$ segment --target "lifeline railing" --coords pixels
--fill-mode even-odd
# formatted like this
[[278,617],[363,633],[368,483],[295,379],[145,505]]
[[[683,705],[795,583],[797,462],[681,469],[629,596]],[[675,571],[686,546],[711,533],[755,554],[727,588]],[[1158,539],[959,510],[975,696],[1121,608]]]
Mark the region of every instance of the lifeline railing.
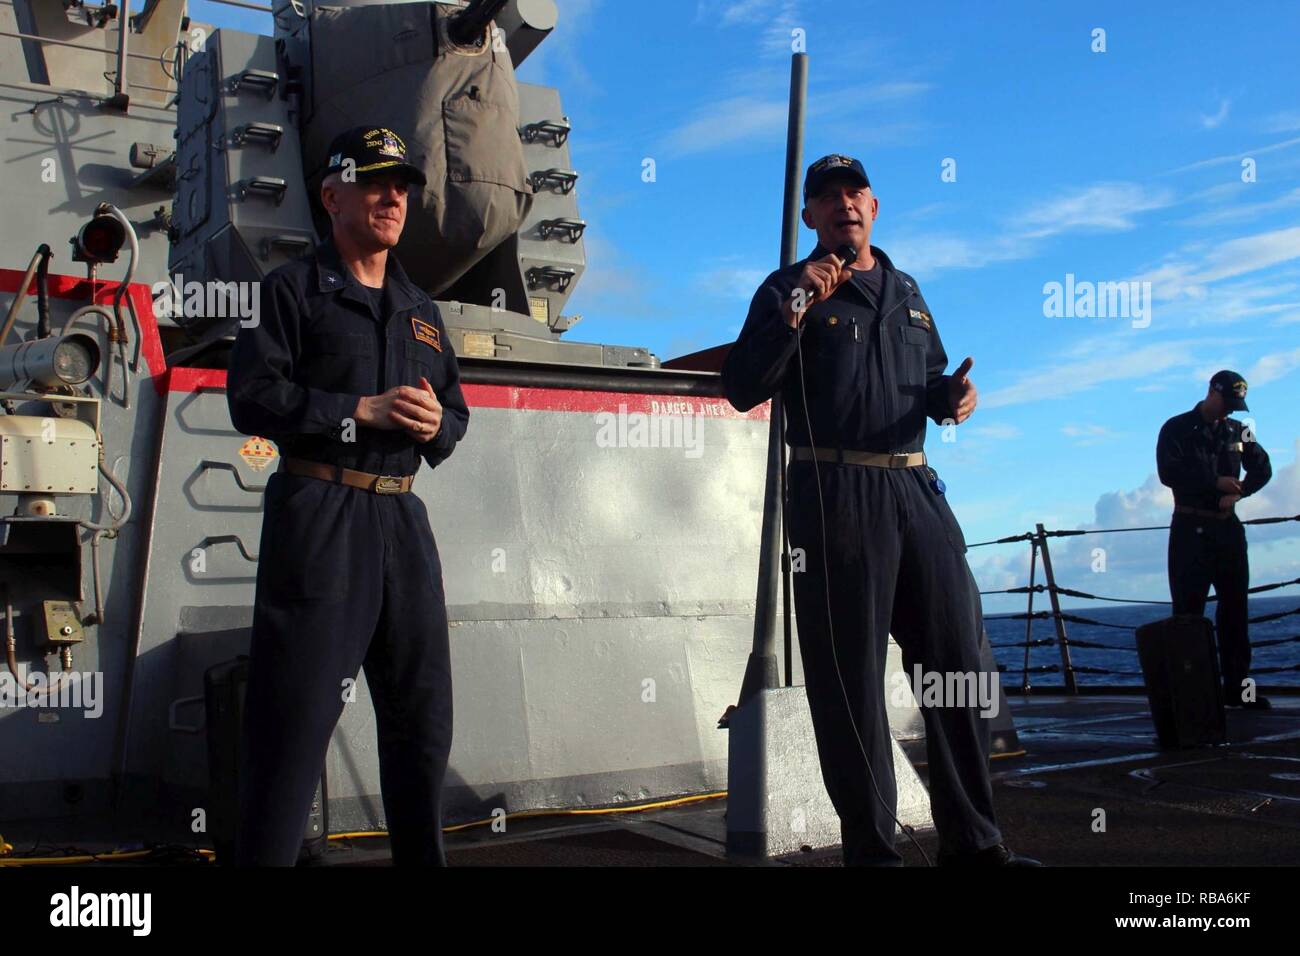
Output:
[[[992,648],[1024,647],[1025,653],[1021,673],[1021,693],[1030,693],[1030,673],[1063,673],[1066,693],[1079,694],[1077,674],[1096,674],[1142,678],[1142,673],[1079,665],[1071,662],[1071,648],[1137,654],[1136,649],[1084,640],[1070,640],[1065,624],[1072,623],[1135,631],[1136,625],[1116,624],[1062,611],[1060,601],[1061,596],[1120,603],[1171,605],[1170,601],[1144,600],[1103,596],[1059,586],[1053,571],[1048,539],[1086,535],[1168,530],[1170,525],[1124,528],[1069,530],[1048,530],[1039,522],[1035,531],[968,545],[972,548],[1028,541],[1031,546],[1029,585],[1021,587],[980,591],[981,595],[1023,593],[1027,595],[1027,612],[998,616],[1002,619],[1022,619],[1026,621],[1025,641],[992,643]],[[1057,644],[1061,664],[1029,666],[1030,648]],[[1050,618],[1054,621],[1056,637],[1035,639],[1032,635],[1033,621]],[[1242,525],[1263,525],[1300,521],[1300,514],[1288,517],[1269,517],[1242,521]],[[1300,671],[1300,661],[1289,665],[1251,669],[1252,675]],[[1261,623],[1300,614],[1298,607],[1288,611],[1248,618],[1251,624]],[[1298,635],[1279,639],[1251,642],[1251,649],[1300,642]],[[1256,594],[1298,584],[1298,579],[1248,588],[1248,594]],[[1052,611],[1033,611],[1034,596],[1047,592]],[[1046,584],[1036,584],[1037,562],[1040,551]],[[1215,602],[1218,595],[1210,595],[1206,601]]]
[[[129,0],[116,0],[112,17],[118,27],[118,39],[116,52],[116,70],[105,73],[105,79],[113,85],[113,94],[101,101],[103,105],[125,109],[131,88],[148,90],[153,92],[176,94],[187,57],[191,50],[187,42],[182,38],[170,49],[173,54],[170,64],[161,54],[150,55],[131,52],[128,48],[128,40],[132,32]],[[130,84],[125,66],[128,58],[144,60],[159,64],[166,75],[176,83],[177,89],[162,88],[140,83]],[[79,49],[99,54],[114,52],[107,48],[16,31],[0,30],[0,36],[37,43]],[[44,90],[73,95],[81,95],[84,91],[48,84],[8,83],[4,85],[30,89]],[[239,0],[210,0],[215,3],[274,14],[275,10],[271,6]],[[174,96],[167,106],[175,105],[178,97]],[[301,6],[290,0],[296,10]]]

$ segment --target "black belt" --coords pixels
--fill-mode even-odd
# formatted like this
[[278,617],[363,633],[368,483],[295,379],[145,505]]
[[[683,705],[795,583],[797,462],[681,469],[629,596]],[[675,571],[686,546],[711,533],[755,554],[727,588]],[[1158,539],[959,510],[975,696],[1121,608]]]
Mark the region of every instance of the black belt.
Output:
[[1181,505],[1175,505],[1174,509],[1175,513],[1184,514],[1189,514],[1222,520],[1234,516],[1233,510],[1223,511],[1214,511],[1206,509],[1200,509],[1189,506]]

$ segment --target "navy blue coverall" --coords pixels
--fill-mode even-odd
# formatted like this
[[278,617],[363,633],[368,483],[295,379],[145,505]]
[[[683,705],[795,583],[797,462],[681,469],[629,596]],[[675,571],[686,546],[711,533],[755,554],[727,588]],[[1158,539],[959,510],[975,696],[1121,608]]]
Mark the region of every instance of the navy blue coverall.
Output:
[[1251,659],[1248,625],[1249,570],[1245,529],[1235,512],[1219,510],[1218,502],[1226,493],[1216,488],[1219,476],[1238,478],[1243,464],[1246,470],[1241,493],[1243,498],[1260,490],[1273,476],[1269,457],[1259,442],[1244,434],[1244,423],[1231,418],[1208,424],[1202,417],[1198,407],[1169,419],[1160,430],[1157,445],[1157,466],[1160,480],[1173,490],[1175,505],[1199,510],[1202,514],[1176,511],[1172,516],[1168,548],[1168,570],[1173,613],[1203,616],[1211,583],[1217,596],[1216,631],[1225,698],[1240,700]]
[[[289,472],[272,473],[265,492],[241,758],[237,865],[293,865],[301,848],[312,797],[322,773],[330,737],[363,665],[376,716],[381,787],[394,864],[444,865],[440,800],[452,736],[452,705],[448,629],[440,561],[424,504],[415,493],[385,494]],[[227,396],[232,422],[240,432],[274,440],[281,455],[387,476],[413,476],[422,458],[432,468],[446,459],[467,430],[468,410],[460,388],[457,362],[436,304],[410,281],[393,253],[388,254],[382,315],[328,238],[314,252],[276,269],[261,283],[259,324],[239,330],[230,359]],[[445,411],[439,433],[423,445],[403,431],[387,431],[350,424],[360,397],[377,395],[401,384],[420,388],[420,376],[428,379]]]
[[[928,467],[885,468],[847,463],[795,460],[788,469],[790,547],[804,549],[807,567],[793,576],[800,651],[824,783],[840,817],[845,865],[899,864],[893,819],[897,798],[884,686],[887,640],[891,632],[900,647],[909,681],[918,663],[925,673],[979,675],[983,623],[978,589],[966,561],[964,535]],[[916,282],[873,245],[872,252],[884,272],[879,308],[850,279],[826,300],[811,305],[797,330],[786,325],[780,313],[808,259],[773,273],[758,287],[741,334],[725,360],[722,377],[728,400],[742,412],[782,392],[789,446],[904,454],[923,450],[927,415],[939,424],[952,417],[944,347]],[[932,812],[944,856],[973,853],[1003,842],[994,814],[988,770],[989,726],[977,700],[965,706],[923,707],[929,763]],[[877,799],[845,706],[845,694],[886,807]],[[825,508],[825,544],[813,468],[819,469]],[[806,415],[796,351],[801,335],[807,396]],[[819,244],[808,258],[821,259],[829,253]]]

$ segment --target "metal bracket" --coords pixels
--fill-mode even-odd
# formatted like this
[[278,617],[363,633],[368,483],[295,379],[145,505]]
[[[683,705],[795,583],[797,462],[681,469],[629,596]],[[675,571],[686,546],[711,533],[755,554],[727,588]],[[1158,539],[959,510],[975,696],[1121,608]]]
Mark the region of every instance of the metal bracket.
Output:
[[241,200],[247,197],[250,193],[267,195],[277,206],[281,203],[287,191],[287,183],[282,177],[256,176],[240,184],[240,196]]
[[253,122],[237,128],[231,135],[230,140],[231,146],[241,147],[246,142],[261,142],[267,145],[273,153],[277,150],[284,132],[283,127],[277,124],[261,122]]
[[553,188],[563,194],[569,194],[573,189],[580,175],[575,170],[552,168],[547,170],[535,171],[528,178],[535,192],[545,188]]
[[269,259],[277,246],[288,247],[292,249],[310,250],[315,245],[307,237],[289,234],[269,236],[261,241],[261,258],[265,260]]
[[221,543],[234,543],[246,561],[257,564],[260,555],[255,555],[249,552],[239,535],[229,534],[205,537],[197,547],[204,550],[210,545]]
[[571,126],[565,117],[558,121],[542,121],[526,125],[520,129],[520,135],[525,143],[533,144],[544,139],[551,139],[551,145],[557,148],[565,144],[571,130]]
[[230,79],[229,84],[229,92],[233,95],[238,94],[242,87],[248,87],[263,93],[269,100],[273,97],[280,80],[279,74],[273,71],[245,69]]
[[199,464],[199,471],[214,469],[230,471],[234,476],[236,482],[241,490],[251,493],[264,493],[267,485],[249,485],[245,483],[237,467],[230,463],[225,461],[201,460]]
[[564,218],[542,220],[538,225],[538,231],[541,239],[548,240],[554,236],[570,243],[576,243],[582,236],[587,226],[586,220]]
[[548,266],[544,267],[534,267],[527,270],[526,277],[530,290],[545,287],[562,293],[566,291],[569,285],[576,275],[576,270],[558,267]]

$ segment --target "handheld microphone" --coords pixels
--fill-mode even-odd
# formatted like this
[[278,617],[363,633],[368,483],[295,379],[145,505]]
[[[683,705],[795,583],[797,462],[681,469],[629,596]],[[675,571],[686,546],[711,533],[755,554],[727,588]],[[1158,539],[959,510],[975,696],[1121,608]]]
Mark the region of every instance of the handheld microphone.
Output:
[[[856,261],[858,254],[856,247],[849,243],[845,243],[834,250],[833,254],[839,261],[841,268],[847,267],[851,263]],[[810,305],[818,300],[819,296],[815,291],[805,290],[806,294],[806,303]]]

